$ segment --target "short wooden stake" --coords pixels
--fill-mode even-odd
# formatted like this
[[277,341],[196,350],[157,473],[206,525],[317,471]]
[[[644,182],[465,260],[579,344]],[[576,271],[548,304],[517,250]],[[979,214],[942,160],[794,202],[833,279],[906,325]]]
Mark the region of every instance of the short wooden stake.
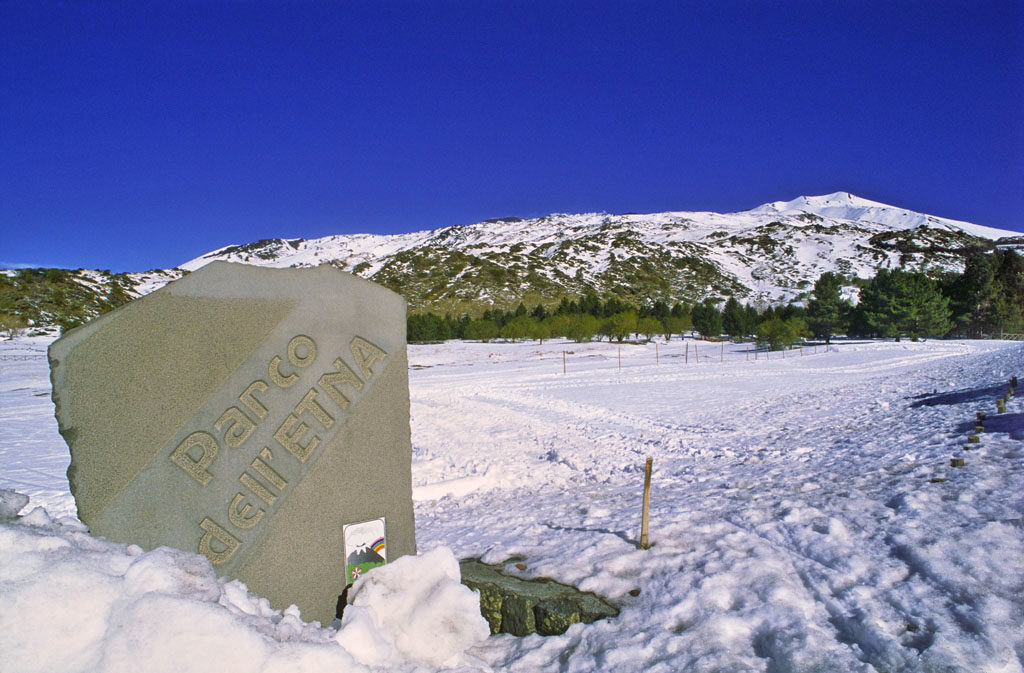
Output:
[[724,362],[724,342],[722,342],[721,347],[720,359],[720,363]]
[[746,347],[746,360],[749,361],[749,344],[747,344]]
[[980,443],[980,437],[976,435],[969,435],[967,441],[972,444],[976,443]]
[[976,424],[974,428],[976,433],[980,433],[979,434],[984,432],[984,426],[980,424]]
[[695,362],[699,363],[699,357],[697,349],[697,344],[695,341],[694,345],[695,357]]
[[965,467],[965,458],[950,458],[950,467]]
[[656,364],[660,364],[659,352],[659,348],[657,343],[655,344],[656,348]]
[[621,370],[621,344],[618,348],[618,369]]
[[652,462],[652,458],[646,458],[643,496],[642,515],[640,545],[642,549],[649,549],[649,514]]
[[979,422],[983,422],[986,418],[986,412],[982,411],[978,411],[980,412],[976,412],[976,417]]
[[689,344],[687,343],[684,345],[686,346],[684,356],[684,364],[688,364],[688,358]]
[[563,374],[566,374],[566,353],[563,349]]

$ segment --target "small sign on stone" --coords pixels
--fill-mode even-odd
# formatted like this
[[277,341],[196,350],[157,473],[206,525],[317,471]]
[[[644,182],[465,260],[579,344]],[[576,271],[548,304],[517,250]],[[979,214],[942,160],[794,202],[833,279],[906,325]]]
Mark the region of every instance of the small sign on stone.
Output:
[[149,549],[164,545],[204,554],[222,575],[241,580],[278,609],[297,604],[306,618],[328,623],[334,616],[338,597],[351,581],[346,530],[372,536],[360,548],[386,560],[415,552],[404,300],[389,290],[326,265],[311,269],[274,269],[215,262],[72,331],[52,344],[49,351],[56,416],[73,458],[67,475],[81,518],[94,534]]

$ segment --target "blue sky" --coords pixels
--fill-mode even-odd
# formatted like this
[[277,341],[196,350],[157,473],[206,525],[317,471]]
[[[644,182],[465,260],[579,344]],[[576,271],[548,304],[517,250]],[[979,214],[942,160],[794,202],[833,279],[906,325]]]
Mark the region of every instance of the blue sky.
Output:
[[736,211],[771,201],[838,190],[940,216],[1024,232],[1024,2],[1012,1],[839,2],[724,0],[704,2],[478,2],[377,2],[218,0],[0,0],[0,263],[135,270],[173,266],[223,245],[273,237],[312,237],[355,232],[398,233],[512,215],[527,217],[556,212]]

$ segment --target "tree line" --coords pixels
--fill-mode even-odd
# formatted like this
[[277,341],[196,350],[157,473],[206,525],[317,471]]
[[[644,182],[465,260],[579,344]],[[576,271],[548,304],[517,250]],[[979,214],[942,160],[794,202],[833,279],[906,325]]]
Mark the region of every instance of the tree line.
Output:
[[[553,310],[540,303],[530,309],[521,302],[515,310],[487,309],[480,318],[443,316],[428,312],[408,315],[407,338],[410,343],[442,341],[454,338],[487,341],[497,338],[515,340],[563,337],[580,342],[603,338],[621,343],[632,336],[649,340],[659,334],[668,339],[692,330],[706,338],[755,338],[758,343],[775,350],[812,336],[829,342],[834,335],[899,338],[999,336],[1003,332],[1024,333],[1024,258],[1013,252],[997,251],[968,257],[964,273],[945,273],[935,279],[921,272],[881,269],[870,279],[849,278],[829,272],[819,276],[809,302],[762,308],[739,302],[735,297],[712,299],[691,305],[653,300],[636,307],[614,296],[603,300],[592,292],[577,299],[564,298]],[[842,286],[858,286],[860,300],[855,304],[842,296]]]

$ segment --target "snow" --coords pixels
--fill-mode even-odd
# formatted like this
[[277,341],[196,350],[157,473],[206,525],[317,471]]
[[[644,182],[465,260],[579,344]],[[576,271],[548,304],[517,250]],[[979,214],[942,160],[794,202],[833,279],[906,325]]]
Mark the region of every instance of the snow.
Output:
[[[560,270],[571,274],[581,267],[586,281],[597,282],[597,276],[608,268],[609,253],[627,257],[635,253],[615,246],[615,233],[635,234],[643,243],[672,253],[699,256],[746,288],[755,289],[755,299],[790,301],[804,290],[796,284],[804,280],[808,287],[822,272],[839,271],[868,279],[879,268],[899,264],[900,252],[870,247],[872,235],[924,226],[962,232],[990,239],[1017,235],[1013,232],[920,213],[854,196],[844,191],[830,194],[769,203],[739,213],[688,212],[612,215],[606,213],[556,214],[518,221],[490,221],[394,235],[336,235],[312,240],[274,241],[258,248],[229,246],[181,264],[182,269],[194,270],[216,259],[275,267],[312,266],[330,262],[351,273],[360,264],[368,264],[359,274],[369,278],[399,253],[429,246],[480,255],[489,252],[503,253],[519,243],[526,252],[548,244],[548,255],[553,256],[563,241],[584,241],[594,249],[573,248]],[[747,245],[765,233],[764,227],[782,221],[784,230],[770,234],[783,248],[772,253],[755,249],[753,257],[775,265],[769,282],[755,280],[750,273],[755,262]],[[954,255],[938,255],[930,262],[937,267],[959,272],[963,261]],[[807,213],[824,217],[821,223],[806,221]],[[537,272],[552,275],[547,268]],[[838,260],[848,264],[841,269]]]
[[984,238],[995,239],[1014,234],[1009,231],[946,218],[939,218],[896,207],[855,196],[847,192],[837,192],[820,196],[801,196],[788,202],[776,202],[762,205],[749,212],[797,215],[804,212],[818,215],[826,218],[887,225],[895,229],[910,229],[923,225],[962,231],[968,234]]
[[[386,670],[617,671],[1021,671],[1024,652],[1024,412],[1017,397],[997,416],[994,402],[1011,376],[1024,374],[1022,343],[993,341],[847,342],[754,358],[745,345],[674,341],[621,346],[605,343],[450,343],[409,347],[414,479],[419,554],[370,572],[356,587],[343,624],[305,624],[295,609],[277,611],[240,584],[217,579],[203,557],[163,548],[148,552],[90,537],[76,519],[66,480],[67,451],[52,419],[43,337],[0,343],[0,486],[32,497],[28,504],[9,494],[0,503],[0,667],[5,671],[144,670],[307,671]],[[618,618],[571,627],[563,636],[483,637],[467,591],[455,583],[455,558],[480,557],[522,577],[550,577],[606,596],[622,609]],[[644,458],[654,458],[650,550],[637,549]],[[990,414],[978,449],[963,450],[977,410]],[[951,468],[950,457],[965,457],[966,467]]]
[[273,610],[265,599],[250,593],[241,582],[218,579],[206,557],[165,547],[148,551],[91,537],[81,523],[69,517],[56,522],[40,507],[11,522],[9,511],[24,499],[11,491],[0,491],[0,514],[6,513],[0,526],[0,647],[4,672],[54,671],[63,673],[139,671],[177,673],[272,671],[369,671],[385,663],[393,670],[423,670],[423,666],[485,671],[483,664],[463,652],[487,638],[489,626],[477,610],[477,595],[459,583],[458,562],[446,548],[403,559],[360,579],[353,589],[355,598],[337,629],[303,622],[297,609]]

